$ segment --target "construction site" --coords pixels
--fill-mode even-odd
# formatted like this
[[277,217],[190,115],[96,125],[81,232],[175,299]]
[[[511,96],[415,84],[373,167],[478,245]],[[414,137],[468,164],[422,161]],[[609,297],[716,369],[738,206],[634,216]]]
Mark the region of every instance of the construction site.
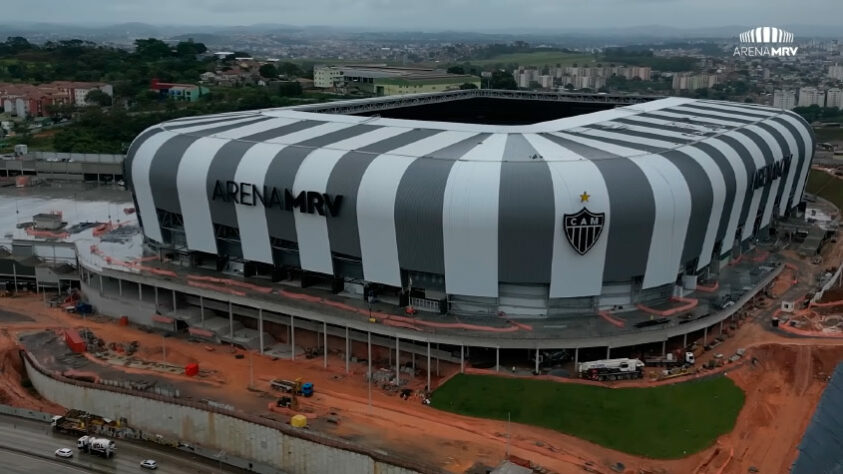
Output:
[[[377,306],[361,307],[343,303],[317,291],[303,292],[291,287],[255,284],[236,276],[184,270],[158,255],[144,255],[130,206],[117,201],[37,199],[15,200],[15,220],[31,215],[41,230],[4,221],[4,229],[15,229],[5,262],[12,262],[2,294],[0,348],[3,365],[0,403],[72,417],[66,410],[87,407],[61,406],[33,388],[35,371],[57,380],[114,393],[215,412],[280,429],[286,434],[372,456],[406,472],[490,472],[505,461],[534,472],[718,473],[787,472],[800,452],[796,449],[835,366],[842,360],[840,267],[843,245],[830,238],[815,257],[801,255],[800,249],[752,250],[735,259],[731,268],[747,267],[745,273],[700,285],[698,291],[669,307],[595,317],[570,331],[580,336],[526,342],[537,325],[505,318],[483,324],[447,322],[386,313]],[[435,409],[436,390],[459,372],[613,387],[651,387],[726,376],[746,394],[733,428],[704,449],[676,459],[652,459],[613,450],[558,431],[516,423],[465,416]],[[202,429],[194,426],[178,431],[148,425],[140,428],[152,438],[173,445],[196,443]],[[466,338],[467,330],[481,334],[487,344]],[[300,315],[319,314],[321,319],[291,316],[293,304]],[[50,231],[53,220],[68,222]],[[724,301],[723,287],[728,287],[731,299]],[[750,270],[768,264],[769,272]],[[739,298],[740,287],[750,296]],[[297,473],[294,462],[286,470]]]

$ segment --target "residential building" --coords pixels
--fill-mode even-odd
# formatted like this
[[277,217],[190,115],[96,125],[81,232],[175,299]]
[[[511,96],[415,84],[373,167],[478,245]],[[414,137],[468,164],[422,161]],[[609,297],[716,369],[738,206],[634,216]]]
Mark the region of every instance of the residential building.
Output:
[[829,66],[828,70],[828,74],[829,78],[836,80],[843,80],[843,65],[834,64],[836,65]]
[[[347,66],[320,66],[314,69],[314,87],[333,87],[348,92],[359,92],[379,96],[384,96],[414,93],[437,92],[457,89],[465,83],[471,83],[480,89],[481,85],[480,77],[470,75],[450,74],[442,70],[423,68],[411,68],[393,67],[378,65],[351,65]],[[317,85],[317,71],[320,79]],[[328,82],[332,82],[332,86],[327,86]]]
[[786,110],[792,110],[796,105],[796,95],[795,91],[791,90],[775,90],[773,94],[773,107],[780,108]]
[[804,87],[799,90],[798,104],[799,107],[804,107],[813,105],[817,105],[821,107],[825,107],[825,93],[822,91],[814,87]]
[[830,88],[826,93],[826,107],[836,107],[839,109],[843,109],[843,90],[836,88]]
[[192,84],[166,83],[153,79],[150,86],[150,90],[157,91],[162,98],[168,98],[178,101],[196,102],[202,95],[207,94],[210,90],[204,87]]
[[683,73],[678,73],[673,76],[672,88],[675,90],[695,90],[705,88],[709,88],[713,86],[717,83],[717,76],[713,74],[709,74],[705,73],[701,74]]
[[543,89],[550,89],[553,85],[553,76],[549,75],[541,75],[538,79],[539,84],[540,84]]

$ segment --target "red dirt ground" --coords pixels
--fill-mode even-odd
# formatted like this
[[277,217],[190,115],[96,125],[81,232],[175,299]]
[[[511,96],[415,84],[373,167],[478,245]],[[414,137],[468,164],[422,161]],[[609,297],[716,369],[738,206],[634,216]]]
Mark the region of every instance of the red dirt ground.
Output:
[[[558,432],[512,423],[510,453],[558,473],[580,473],[586,466],[594,472],[612,473],[609,466],[621,461],[630,473],[745,473],[752,465],[764,472],[786,472],[796,456],[796,448],[835,363],[843,358],[843,341],[791,338],[765,330],[759,323],[749,321],[714,351],[700,358],[701,362],[715,353],[730,355],[739,347],[750,348],[742,363],[721,368],[747,393],[746,403],[739,416],[734,431],[720,438],[716,446],[679,460],[650,460],[623,454]],[[366,446],[436,465],[453,472],[462,472],[478,461],[493,466],[505,457],[507,423],[441,413],[414,400],[406,401],[373,386],[371,408],[368,402],[368,385],[364,382],[365,364],[352,363],[350,374],[345,374],[345,362],[332,352],[327,370],[322,367],[322,359],[274,360],[256,354],[253,358],[255,388],[268,391],[268,381],[274,377],[293,378],[300,376],[315,383],[317,394],[311,399],[301,399],[301,411],[313,415],[312,429],[332,433]],[[216,370],[220,384],[197,384],[182,375],[167,376],[175,383],[190,384],[196,393],[257,413],[265,413],[269,396],[249,391],[249,357],[235,359],[228,347],[193,343],[173,338],[166,338],[167,363],[199,362],[201,368]],[[163,358],[160,335],[118,326],[115,321],[94,322],[45,307],[35,295],[4,299],[4,309],[31,316],[35,322],[9,324],[9,330],[16,334],[31,329],[62,327],[88,327],[107,342],[140,341],[138,356],[159,361]],[[440,363],[440,377],[434,377],[433,387],[458,370],[452,364]],[[2,358],[4,383],[20,374],[9,370],[13,363],[8,356]],[[30,397],[20,399],[23,406],[43,407],[45,403]],[[354,344],[353,353],[365,358],[365,345]],[[651,385],[651,381],[618,383],[614,386]],[[344,341],[329,338],[329,347],[341,349]],[[336,425],[324,421],[331,412],[341,421]],[[421,376],[413,382],[413,388],[422,388],[426,382]],[[13,341],[6,335],[0,342],[6,348]],[[386,363],[386,350],[374,356]],[[305,341],[305,334],[296,334],[297,342]]]

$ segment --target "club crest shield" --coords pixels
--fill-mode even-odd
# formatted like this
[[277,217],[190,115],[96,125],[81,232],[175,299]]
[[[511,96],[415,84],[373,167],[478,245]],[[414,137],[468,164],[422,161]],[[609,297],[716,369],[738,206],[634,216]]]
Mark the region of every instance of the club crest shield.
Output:
[[602,232],[605,220],[605,213],[594,213],[583,207],[580,211],[574,214],[564,214],[563,219],[563,229],[568,241],[577,253],[584,255],[594,246]]

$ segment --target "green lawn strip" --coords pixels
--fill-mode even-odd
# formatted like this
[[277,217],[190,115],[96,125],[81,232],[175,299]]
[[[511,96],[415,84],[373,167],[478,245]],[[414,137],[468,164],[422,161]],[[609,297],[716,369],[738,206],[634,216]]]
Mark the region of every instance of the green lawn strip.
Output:
[[843,181],[823,171],[811,170],[806,188],[807,192],[817,195],[833,203],[839,209],[843,209]]
[[653,458],[679,458],[702,450],[713,444],[717,437],[732,430],[737,416],[744,402],[744,393],[728,378],[720,376],[682,383],[644,388],[609,388],[559,382],[478,375],[457,375],[434,393],[431,403],[435,408],[469,416],[506,420],[509,412],[513,422],[549,428],[623,452]]

